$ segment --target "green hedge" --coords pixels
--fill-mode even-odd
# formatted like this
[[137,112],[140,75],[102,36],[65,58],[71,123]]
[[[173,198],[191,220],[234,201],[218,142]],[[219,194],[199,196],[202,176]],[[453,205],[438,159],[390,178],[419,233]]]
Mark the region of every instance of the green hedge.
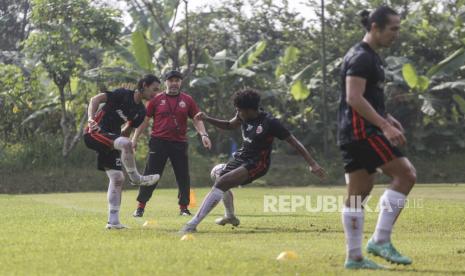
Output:
[[[38,139],[32,143],[8,145],[0,149],[0,193],[39,193],[107,190],[107,178],[103,172],[96,170],[96,157],[94,152],[87,149],[81,142],[67,159],[61,158],[60,144],[51,142],[53,139]],[[318,185],[344,185],[344,177],[340,156],[337,152],[328,159],[318,158],[326,169],[328,173],[328,180],[320,181],[309,173],[303,159],[299,156],[286,153],[279,149],[272,153],[272,165],[267,175],[255,182],[253,186],[295,186]],[[417,169],[418,182],[425,183],[453,183],[464,182],[465,178],[463,166],[464,153],[458,153],[445,156],[408,156]],[[212,167],[216,164],[227,161],[226,157],[209,154],[202,150],[203,156],[197,152],[198,148],[194,142],[190,149],[190,168],[191,182],[193,187],[207,186],[212,185],[209,174]],[[160,188],[176,187],[174,175],[169,161],[159,185]],[[147,149],[146,144],[143,140],[140,144],[137,156],[139,169],[143,171]],[[381,176],[378,182],[386,183],[388,179]],[[125,188],[134,189],[128,184]]]

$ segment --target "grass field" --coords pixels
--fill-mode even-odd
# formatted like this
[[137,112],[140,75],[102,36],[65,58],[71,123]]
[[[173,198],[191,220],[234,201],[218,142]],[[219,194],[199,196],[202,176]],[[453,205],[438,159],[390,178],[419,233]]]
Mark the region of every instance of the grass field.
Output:
[[[104,229],[106,221],[106,193],[45,194],[31,195],[0,195],[0,275],[9,275],[202,275],[335,275],[356,273],[342,269],[345,254],[344,236],[339,213],[308,212],[302,207],[294,213],[267,213],[263,211],[264,195],[344,195],[344,187],[328,188],[311,187],[305,188],[251,188],[235,189],[236,209],[242,224],[237,228],[216,226],[212,221],[224,211],[220,205],[200,225],[194,241],[181,241],[177,231],[189,218],[178,216],[176,191],[171,189],[157,190],[153,199],[148,205],[145,217],[139,220],[131,217],[135,202],[135,191],[123,192],[122,221],[132,228],[120,231],[109,231]],[[465,274],[465,185],[445,185],[417,185],[410,197],[411,203],[410,208],[405,209],[396,226],[393,239],[399,250],[412,258],[415,264],[407,267],[390,265],[392,269],[378,274],[429,275],[451,274],[456,275]],[[376,222],[377,213],[366,213],[365,242],[369,238]],[[276,261],[277,254],[285,250],[292,250],[298,254],[299,259],[285,262]],[[195,189],[198,205],[208,189]],[[373,206],[377,201],[384,187],[378,186],[374,191]],[[156,220],[155,228],[147,228],[142,226],[145,220]],[[363,271],[356,274],[369,275],[372,271]],[[379,263],[386,264],[383,260],[373,257]]]

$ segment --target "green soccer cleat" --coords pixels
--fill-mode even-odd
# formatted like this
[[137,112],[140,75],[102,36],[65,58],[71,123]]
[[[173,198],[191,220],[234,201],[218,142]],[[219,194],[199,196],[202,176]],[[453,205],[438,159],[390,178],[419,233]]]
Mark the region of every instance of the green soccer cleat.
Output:
[[370,239],[367,244],[366,248],[367,252],[376,256],[383,258],[388,261],[395,264],[409,265],[413,262],[412,261],[409,257],[405,256],[402,256],[394,247],[391,242],[387,242],[382,244],[377,244],[371,239]]
[[347,269],[368,269],[375,270],[386,269],[386,267],[379,265],[372,261],[367,258],[363,258],[362,260],[358,261],[353,260],[349,259],[345,261],[344,267]]

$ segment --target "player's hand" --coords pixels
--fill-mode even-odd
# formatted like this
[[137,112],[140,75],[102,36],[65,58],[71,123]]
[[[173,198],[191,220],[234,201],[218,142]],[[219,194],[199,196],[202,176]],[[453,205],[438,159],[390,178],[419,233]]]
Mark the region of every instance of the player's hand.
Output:
[[133,150],[136,151],[137,149],[138,143],[136,139],[132,139],[131,141]]
[[100,129],[99,125],[98,124],[95,120],[91,119],[89,119],[88,122],[88,126],[91,131],[99,131]]
[[200,136],[202,137],[202,142],[204,147],[210,150],[212,145],[211,141],[208,136],[204,135]]
[[121,132],[121,136],[129,138],[130,134],[131,134],[132,128],[130,127],[125,127]]
[[309,168],[310,172],[317,176],[321,179],[325,179],[326,177],[326,171],[316,163],[314,164],[309,166]]
[[405,133],[405,130],[400,122],[393,117],[392,115],[388,114],[386,120],[399,130],[403,133]]
[[397,128],[393,125],[391,123],[387,122],[387,123],[383,125],[381,129],[382,129],[383,133],[390,143],[394,146],[400,146],[405,145],[406,141],[406,139],[402,132]]
[[206,118],[206,114],[204,112],[200,112],[198,113],[194,116],[194,120],[198,120],[200,121],[205,119]]

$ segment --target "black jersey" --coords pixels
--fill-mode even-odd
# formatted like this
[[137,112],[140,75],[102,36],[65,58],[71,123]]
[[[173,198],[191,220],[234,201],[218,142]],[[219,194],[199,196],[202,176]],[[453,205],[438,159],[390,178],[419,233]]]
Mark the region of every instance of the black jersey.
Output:
[[365,42],[360,42],[350,49],[344,58],[343,64],[341,68],[342,88],[338,116],[338,144],[342,145],[367,138],[374,135],[382,134],[380,129],[367,121],[348,105],[346,101],[346,76],[354,76],[366,79],[366,84],[364,97],[378,113],[385,118],[384,85],[385,78],[384,73],[383,62],[376,52]]
[[243,144],[236,154],[238,157],[246,159],[259,159],[265,157],[269,157],[272,149],[272,145],[274,137],[283,140],[289,137],[290,133],[280,122],[280,121],[268,113],[260,111],[259,116],[253,120],[242,122],[241,129],[242,130]]
[[135,103],[134,98],[134,91],[122,88],[114,90],[113,92],[105,92],[107,96],[107,100],[105,104],[98,112],[95,117],[95,120],[99,125],[102,131],[111,133],[120,134],[121,132],[121,126],[127,122],[130,122],[132,128],[136,128],[143,122],[146,112],[145,106],[141,103]]

